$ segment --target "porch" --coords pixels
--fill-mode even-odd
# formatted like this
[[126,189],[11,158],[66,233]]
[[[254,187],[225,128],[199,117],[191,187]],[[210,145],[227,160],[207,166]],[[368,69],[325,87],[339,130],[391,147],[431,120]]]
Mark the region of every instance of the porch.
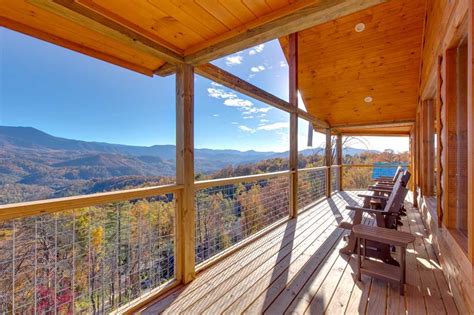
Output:
[[[343,239],[344,231],[337,227],[338,223],[351,217],[351,212],[345,209],[345,205],[355,205],[361,202],[357,191],[343,192],[335,192],[331,198],[324,199],[300,214],[298,218],[289,220],[236,252],[199,272],[195,280],[187,285],[180,285],[140,310],[144,314],[166,313],[171,314],[182,313],[235,314],[242,313],[255,314],[259,313],[280,314],[284,313],[339,314],[458,314],[457,308],[435,252],[419,213],[408,200],[406,204],[408,216],[404,217],[401,230],[413,233],[417,238],[415,244],[410,246],[407,255],[407,283],[405,296],[400,296],[397,286],[366,276],[359,283],[355,279],[356,258],[338,254],[345,243]],[[366,216],[364,224],[373,224],[372,218]]]
[[[161,7],[152,1],[64,0],[6,0],[0,11],[0,25],[148,76],[175,76],[175,175],[171,184],[129,186],[97,193],[0,204],[0,313],[150,313],[305,313],[366,313],[465,314],[474,313],[474,155],[473,62],[474,12],[472,0],[416,0],[284,1],[219,1],[160,1]],[[344,206],[361,202],[353,190],[367,189],[372,162],[363,165],[345,164],[342,138],[356,136],[403,136],[410,140],[409,168],[413,176],[409,184],[411,194],[406,203],[409,212],[400,229],[417,235],[417,240],[408,250],[406,296],[399,296],[398,288],[365,276],[362,282],[354,281],[354,258],[340,256],[338,249],[343,246],[343,231],[336,225],[351,216]],[[199,76],[285,113],[288,132],[288,156],[282,169],[236,177],[201,180],[195,170],[195,78]],[[214,61],[272,40],[279,41],[288,69],[287,97],[279,97],[215,65]],[[300,120],[308,124],[308,143],[314,132],[324,133],[325,142],[320,164],[299,167]],[[358,168],[364,180],[349,182],[345,174],[351,169]]]

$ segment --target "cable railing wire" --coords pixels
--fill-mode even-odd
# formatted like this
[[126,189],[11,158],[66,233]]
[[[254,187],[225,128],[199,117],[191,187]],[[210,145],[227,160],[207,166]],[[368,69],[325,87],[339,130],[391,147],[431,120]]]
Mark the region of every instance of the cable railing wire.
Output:
[[107,313],[147,293],[174,278],[174,236],[175,202],[172,194],[152,198],[110,203],[102,205],[4,221],[0,223],[0,314],[18,313],[25,314],[67,314],[71,313],[96,314]]
[[215,186],[196,190],[195,198],[196,208],[196,241],[195,246],[196,264],[201,263],[229,248],[277,221],[288,216],[289,212],[289,177],[287,173],[276,177]]
[[298,179],[298,212],[303,210],[325,196],[326,192],[326,168],[318,168],[316,169],[306,169],[299,170]]
[[330,170],[331,170],[331,191],[334,192],[339,190],[340,176],[340,169],[341,168],[337,167],[332,166]]

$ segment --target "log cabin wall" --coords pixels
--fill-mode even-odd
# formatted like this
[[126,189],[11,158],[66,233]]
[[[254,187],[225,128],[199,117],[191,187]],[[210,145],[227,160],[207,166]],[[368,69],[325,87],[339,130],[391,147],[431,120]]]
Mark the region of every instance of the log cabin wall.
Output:
[[[473,181],[472,177],[474,164],[472,156],[474,142],[472,104],[472,0],[433,0],[427,2],[426,17],[424,34],[419,96],[420,100],[417,113],[417,125],[412,134],[415,141],[415,157],[420,159],[415,165],[415,191],[418,192],[417,201],[426,225],[430,231],[441,262],[462,314],[474,314],[473,243]],[[429,160],[435,159],[434,139],[430,138],[430,123],[436,133],[436,151],[437,161],[435,183],[430,183],[430,176],[426,176],[426,167],[431,168]],[[436,186],[435,198],[431,189]]]

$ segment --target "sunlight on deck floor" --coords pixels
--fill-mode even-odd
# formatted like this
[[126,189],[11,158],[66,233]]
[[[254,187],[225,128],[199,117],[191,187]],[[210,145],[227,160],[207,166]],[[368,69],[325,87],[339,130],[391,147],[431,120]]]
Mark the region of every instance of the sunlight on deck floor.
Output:
[[[366,276],[362,278],[362,282],[355,282],[356,259],[339,255],[339,249],[346,243],[341,239],[345,231],[336,227],[339,221],[347,219],[351,213],[345,209],[345,205],[358,203],[360,199],[355,192],[341,192],[300,214],[297,220],[292,220],[226,258],[203,272],[190,285],[178,287],[143,310],[144,314],[166,313],[171,314],[183,313],[194,314],[202,313],[211,314],[225,313],[230,314],[246,313],[251,314],[265,313],[272,314],[292,313],[297,314],[344,314],[403,314],[407,313],[426,314],[457,314],[458,312],[445,278],[429,240],[426,235],[419,213],[407,203],[408,216],[403,218],[402,230],[410,232],[417,236],[416,242],[407,249],[407,283],[405,296],[399,296],[398,287]],[[373,221],[369,218],[364,218],[369,225]]]

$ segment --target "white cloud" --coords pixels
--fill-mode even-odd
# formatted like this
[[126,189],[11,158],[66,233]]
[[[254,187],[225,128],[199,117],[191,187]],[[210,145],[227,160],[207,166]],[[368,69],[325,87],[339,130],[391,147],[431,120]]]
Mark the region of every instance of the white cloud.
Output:
[[[224,104],[225,106],[242,108],[244,110],[251,110],[254,104],[249,100],[238,98],[236,94],[230,91],[222,90],[224,89],[213,88],[208,88],[207,90],[208,92],[208,96],[218,99],[224,99]],[[253,111],[256,112],[266,112],[269,110],[264,109],[263,110]]]
[[215,117],[219,117],[219,114],[214,114],[211,116]]
[[287,122],[278,122],[276,123],[270,124],[261,126],[256,129],[261,130],[270,131],[274,130],[285,129],[289,128],[289,123]]
[[229,98],[224,101],[224,105],[226,106],[233,107],[238,107],[249,108],[253,106],[253,104],[251,101],[238,98],[234,97],[236,98]]
[[282,60],[281,60],[279,64],[281,68],[282,67],[287,67],[288,66],[286,62]]
[[256,132],[255,131],[255,130],[244,125],[240,125],[238,128],[242,131],[252,133]]
[[219,99],[220,97],[221,99],[236,98],[237,96],[237,95],[231,92],[223,90],[223,89],[212,88],[208,88],[207,90],[208,92],[208,96]]
[[237,122],[232,122],[231,124],[236,125],[240,124]]
[[266,123],[270,121],[266,119],[265,119],[261,119],[260,122],[262,123]]
[[258,108],[253,107],[248,109],[242,114],[250,115],[248,114],[263,113],[267,113],[270,109],[271,111],[271,107],[259,108]]
[[211,85],[215,86],[220,87],[223,85],[213,81],[212,83],[211,81]]
[[258,65],[260,66],[251,67],[251,69],[250,70],[255,73],[260,72],[265,70],[265,67],[262,65]]
[[255,117],[253,116],[244,116],[243,119],[252,119]]
[[243,57],[239,55],[234,55],[226,57],[225,62],[227,66],[231,66],[235,65],[240,64],[242,63]]
[[249,55],[254,55],[258,53],[261,53],[263,50],[265,46],[264,44],[259,44],[261,45],[258,45],[254,47],[249,51]]

